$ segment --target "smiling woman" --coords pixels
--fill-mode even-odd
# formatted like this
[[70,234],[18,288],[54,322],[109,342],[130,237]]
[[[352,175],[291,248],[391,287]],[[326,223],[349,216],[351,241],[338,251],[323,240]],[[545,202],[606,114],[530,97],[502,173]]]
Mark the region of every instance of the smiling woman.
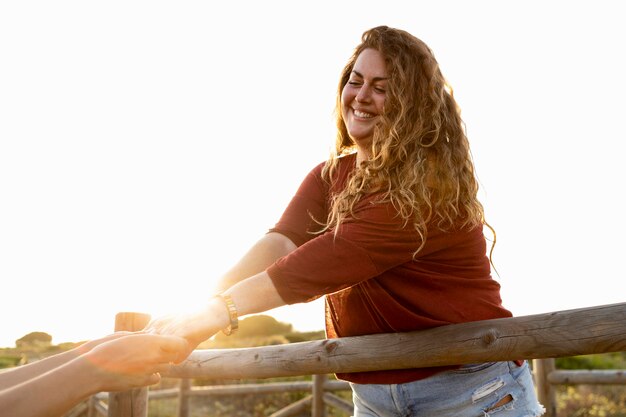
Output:
[[[195,312],[157,318],[148,325],[148,331],[185,337],[194,347],[221,330],[229,336],[237,328],[239,316],[261,312],[288,304],[305,303],[325,296],[326,333],[329,338],[414,331],[455,323],[510,317],[512,313],[501,304],[500,285],[492,278],[483,229],[486,225],[483,207],[477,198],[478,184],[458,106],[431,50],[422,41],[404,30],[381,26],[367,30],[341,73],[337,99],[337,146],[329,159],[310,170],[275,227],[258,241],[223,278],[220,293]],[[543,411],[536,398],[528,363],[521,361],[471,365],[345,373],[336,376],[351,383],[357,417],[399,414],[450,416],[486,414],[496,410],[509,417],[540,416]]]
[[[0,336],[0,346],[9,347],[32,330],[50,333],[55,344],[91,339],[111,331],[116,312],[137,311],[159,316],[204,303],[222,274],[277,221],[309,170],[327,157],[335,135],[332,113],[338,74],[364,29],[383,23],[404,28],[429,43],[461,104],[481,184],[480,194],[490,222],[499,233],[494,258],[505,304],[516,316],[624,301],[618,285],[624,280],[620,236],[626,235],[626,202],[619,191],[625,178],[623,125],[626,63],[621,52],[626,32],[618,2],[524,1],[442,2],[385,1],[385,7],[374,1],[319,2],[314,9],[298,2],[127,2],[33,1],[0,3],[0,106],[0,317],[4,318]],[[301,330],[324,327],[324,299],[274,309],[271,314]]]

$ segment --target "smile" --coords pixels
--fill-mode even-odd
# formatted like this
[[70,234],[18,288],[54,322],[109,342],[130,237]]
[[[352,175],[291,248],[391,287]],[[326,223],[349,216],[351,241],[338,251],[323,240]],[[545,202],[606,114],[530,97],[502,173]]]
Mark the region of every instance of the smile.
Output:
[[370,118],[374,117],[374,115],[369,113],[363,112],[359,110],[353,109],[354,113],[354,115],[360,118]]

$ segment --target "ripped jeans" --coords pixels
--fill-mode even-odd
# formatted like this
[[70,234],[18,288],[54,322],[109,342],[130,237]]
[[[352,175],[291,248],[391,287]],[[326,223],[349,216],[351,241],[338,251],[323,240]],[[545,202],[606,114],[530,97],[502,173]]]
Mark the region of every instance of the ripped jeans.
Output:
[[538,401],[527,361],[520,366],[513,362],[492,362],[472,365],[465,365],[458,369],[443,372],[422,380],[400,384],[350,384],[353,392],[354,417],[538,417],[546,411]]

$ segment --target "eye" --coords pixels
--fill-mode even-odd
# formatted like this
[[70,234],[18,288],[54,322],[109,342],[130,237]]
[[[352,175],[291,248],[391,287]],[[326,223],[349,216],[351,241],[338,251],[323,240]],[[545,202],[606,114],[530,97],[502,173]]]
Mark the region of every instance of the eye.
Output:
[[382,94],[386,93],[386,89],[382,87],[374,87],[374,91],[378,93]]

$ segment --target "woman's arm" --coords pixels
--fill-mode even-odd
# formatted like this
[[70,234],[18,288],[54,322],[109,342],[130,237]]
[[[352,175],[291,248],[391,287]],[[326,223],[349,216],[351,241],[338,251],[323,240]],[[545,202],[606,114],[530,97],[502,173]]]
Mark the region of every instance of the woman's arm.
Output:
[[[263,311],[286,304],[282,298],[265,270],[281,258],[293,253],[297,248],[316,236],[311,232],[320,228],[318,221],[326,219],[326,204],[327,194],[326,185],[321,177],[322,163],[307,175],[278,222],[271,232],[262,237],[241,259],[237,264],[224,274],[217,286],[218,292],[231,295],[240,316]],[[191,345],[196,346],[230,324],[228,310],[223,300],[212,298],[205,307],[190,314],[165,316],[153,320],[145,330],[162,334],[172,334],[187,338]]]
[[157,383],[161,379],[158,373],[168,368],[170,362],[181,362],[188,350],[188,343],[183,339],[174,337],[144,334],[134,334],[108,341],[97,346],[88,352],[40,375],[12,387],[0,391],[0,409],[8,415],[24,417],[51,417],[61,416],[84,398],[101,391],[112,391],[125,390]]
[[[221,297],[213,297],[204,308],[190,314],[166,316],[155,319],[147,326],[146,331],[152,333],[173,335],[187,339],[190,345],[195,347],[229,325],[230,321],[229,310]],[[279,294],[271,279],[267,273],[264,271],[239,282],[222,293],[231,296],[236,308],[238,316],[242,316],[266,311],[286,304]]]
[[325,222],[328,214],[326,206],[328,186],[322,178],[321,173],[324,164],[321,163],[310,171],[304,179],[272,231],[263,236],[241,259],[241,260],[222,277],[218,286],[219,291],[224,291],[239,282],[265,270],[277,260],[289,254],[307,241],[316,237],[312,233],[321,229],[320,222]]
[[239,282],[258,273],[263,271],[278,259],[290,253],[298,247],[288,238],[282,234],[274,232],[270,232],[264,236],[252,246],[244,256],[228,271],[222,277],[218,285],[218,292],[224,291]]
[[[396,215],[392,204],[377,203],[375,195],[360,201],[354,212],[359,220],[350,219],[344,222],[337,236],[331,231],[318,235],[274,262],[266,269],[238,282],[222,293],[231,296],[239,316],[266,311],[283,305],[310,301],[322,295],[336,292],[372,278],[389,269],[412,260],[414,251],[419,245],[419,236],[410,224],[404,224],[401,217]],[[171,334],[187,338],[191,344],[196,346],[230,324],[228,310],[223,300],[214,297],[205,308],[190,315],[174,316],[155,319],[149,326],[147,330],[161,334]]]

